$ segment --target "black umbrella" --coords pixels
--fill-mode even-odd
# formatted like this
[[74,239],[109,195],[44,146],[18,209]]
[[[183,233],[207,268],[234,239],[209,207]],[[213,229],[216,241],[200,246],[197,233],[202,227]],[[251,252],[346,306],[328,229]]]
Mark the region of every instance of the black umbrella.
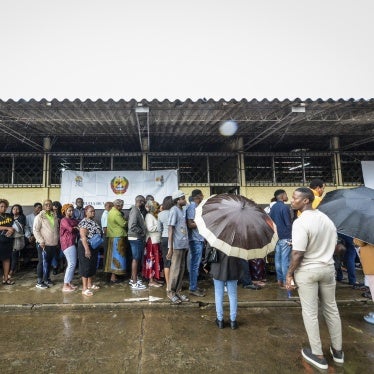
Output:
[[218,195],[214,195],[200,203],[196,210],[195,220],[200,234],[208,241],[211,246],[220,250],[227,255],[245,259],[262,258],[274,249],[278,239],[273,222],[260,206],[243,196],[231,194],[222,194]]
[[363,187],[357,187],[359,188],[337,190],[327,193],[318,208],[318,209],[324,213],[333,221],[339,232],[351,237],[360,239],[371,244],[374,244],[374,189]]

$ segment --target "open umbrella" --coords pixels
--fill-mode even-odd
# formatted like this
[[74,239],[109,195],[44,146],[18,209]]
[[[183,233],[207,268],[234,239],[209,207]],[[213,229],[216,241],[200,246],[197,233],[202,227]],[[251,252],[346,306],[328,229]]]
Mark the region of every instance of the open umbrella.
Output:
[[337,190],[327,193],[318,208],[321,211],[327,215],[334,223],[337,229],[337,231],[351,237],[360,239],[371,244],[374,244],[374,189],[363,187],[357,187],[359,188]]
[[275,232],[275,226],[270,217],[266,214],[262,208],[252,201],[240,195],[226,194],[214,195],[200,203],[196,209],[195,220],[197,226],[200,234],[208,241],[211,246],[220,250],[227,255],[246,259],[263,258],[270,252],[274,250],[278,238]]

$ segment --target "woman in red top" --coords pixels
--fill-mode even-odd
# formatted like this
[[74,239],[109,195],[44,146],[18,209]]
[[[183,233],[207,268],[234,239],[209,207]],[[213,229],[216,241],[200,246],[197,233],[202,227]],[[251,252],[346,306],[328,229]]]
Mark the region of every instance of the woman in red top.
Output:
[[66,258],[67,262],[67,267],[65,272],[64,281],[63,292],[69,292],[74,291],[77,287],[71,284],[73,278],[76,265],[77,261],[77,255],[76,242],[78,234],[78,221],[72,218],[73,216],[74,208],[72,204],[64,204],[61,210],[64,217],[61,219],[60,226],[60,242],[61,248]]

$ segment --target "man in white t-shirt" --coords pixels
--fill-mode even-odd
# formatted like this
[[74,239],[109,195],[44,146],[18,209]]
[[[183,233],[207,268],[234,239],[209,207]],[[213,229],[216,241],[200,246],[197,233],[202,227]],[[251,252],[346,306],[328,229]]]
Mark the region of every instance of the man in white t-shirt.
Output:
[[342,332],[341,321],[335,298],[336,283],[333,256],[337,240],[337,232],[333,223],[324,213],[312,208],[314,197],[313,192],[308,188],[299,188],[294,191],[291,201],[291,208],[301,212],[300,217],[293,223],[292,232],[292,245],[291,260],[286,279],[286,287],[290,290],[297,287],[301,302],[303,319],[311,348],[302,349],[302,355],[306,361],[321,369],[328,369],[328,364],[323,355],[319,329],[318,314],[318,298],[320,300],[323,313],[329,332],[331,340],[330,352],[335,362],[340,364],[344,363],[344,354],[342,350]]

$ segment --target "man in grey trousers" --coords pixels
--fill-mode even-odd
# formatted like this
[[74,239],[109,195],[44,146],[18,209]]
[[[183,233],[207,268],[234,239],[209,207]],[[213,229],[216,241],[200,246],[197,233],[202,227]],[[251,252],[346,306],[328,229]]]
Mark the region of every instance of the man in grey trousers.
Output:
[[173,193],[172,198],[175,205],[170,209],[168,225],[168,252],[166,258],[171,261],[170,274],[170,291],[167,295],[173,304],[178,304],[182,302],[188,302],[189,298],[185,295],[181,294],[182,284],[185,268],[185,261],[186,253],[189,247],[187,227],[185,210],[183,208],[186,204],[185,194],[180,190]]
[[328,369],[328,364],[323,354],[318,321],[318,301],[319,299],[331,339],[330,352],[334,361],[340,364],[344,363],[344,354],[342,350],[342,332],[341,321],[335,298],[336,283],[333,256],[337,241],[337,231],[332,221],[323,213],[312,208],[314,197],[313,192],[308,188],[299,188],[294,191],[291,201],[291,207],[301,212],[300,217],[293,223],[292,232],[293,248],[291,254],[291,261],[286,278],[286,286],[289,291],[297,286],[301,303],[303,320],[311,348],[303,348],[301,352],[304,359],[320,369]]

